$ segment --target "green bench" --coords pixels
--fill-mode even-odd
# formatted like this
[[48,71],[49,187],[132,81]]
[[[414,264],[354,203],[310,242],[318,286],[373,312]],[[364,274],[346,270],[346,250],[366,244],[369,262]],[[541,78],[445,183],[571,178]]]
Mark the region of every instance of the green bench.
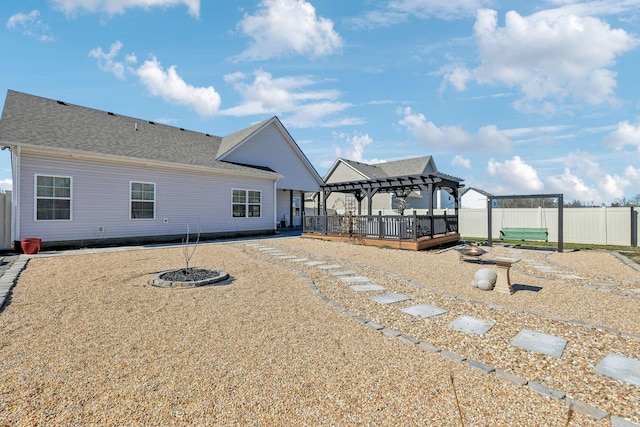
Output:
[[544,241],[548,241],[548,228],[502,228],[500,231],[500,240],[521,240]]

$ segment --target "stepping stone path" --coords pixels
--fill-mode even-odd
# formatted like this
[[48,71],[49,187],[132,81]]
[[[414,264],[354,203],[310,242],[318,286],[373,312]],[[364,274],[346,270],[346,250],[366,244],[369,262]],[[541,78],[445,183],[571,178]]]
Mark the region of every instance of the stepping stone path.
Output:
[[362,285],[356,285],[350,286],[350,288],[357,292],[376,291],[380,291],[385,289],[383,286],[375,284],[366,284]]
[[[601,419],[609,415],[607,412],[566,396],[564,392],[552,389],[538,383],[531,382],[503,371],[497,371],[492,367],[473,360],[468,360],[463,356],[434,347],[425,342],[420,342],[397,331],[392,331],[379,324],[370,322],[358,315],[372,329],[381,331],[391,337],[398,337],[415,344],[429,351],[438,353],[457,361],[466,361],[470,367],[479,369],[487,374],[493,372],[499,377],[520,385],[528,384],[530,389],[549,397],[559,400],[565,399],[575,409],[597,419]],[[309,266],[314,266],[338,278],[345,284],[356,283],[349,287],[356,292],[364,292],[383,291],[385,287],[371,282],[369,278],[359,275],[355,270],[339,270],[342,266],[321,261],[312,261],[306,258],[289,255],[283,251],[258,244],[246,244],[260,251],[265,252],[278,258],[296,263],[304,263]],[[561,358],[568,342],[566,339],[526,329],[522,329],[511,342],[510,346],[556,358]],[[623,356],[612,352],[593,368],[594,372],[625,383],[640,387],[640,360]],[[483,336],[489,332],[497,323],[463,315],[449,323],[447,327],[465,333]],[[407,314],[424,319],[447,313],[447,310],[428,304],[421,304],[398,309]],[[410,300],[410,297],[396,293],[387,293],[368,297],[381,304],[390,304]],[[528,260],[523,261],[541,272],[557,274],[566,279],[581,279],[579,275],[563,274],[551,267]],[[610,415],[611,425],[617,427],[640,427],[640,426],[618,416]],[[599,282],[595,284],[605,288],[617,287],[617,283]]]
[[567,340],[550,335],[537,332],[531,330],[523,329],[518,334],[511,343],[511,345],[517,347],[530,351],[547,355],[551,357],[560,358],[567,344]]
[[342,266],[335,264],[331,264],[333,265],[322,265],[317,268],[319,268],[324,270],[328,270],[337,269],[341,268]]
[[486,321],[469,316],[461,316],[449,324],[448,327],[466,333],[479,335],[483,335],[491,329],[497,323],[490,321]]
[[400,294],[394,293],[389,293],[387,294],[379,295],[371,297],[371,299],[381,304],[390,304],[403,301],[409,300],[410,298],[406,296]]
[[352,275],[356,274],[358,273],[352,270],[342,270],[340,271],[332,271],[331,274],[335,276]]
[[343,282],[348,283],[369,282],[371,281],[367,277],[361,276],[350,276],[348,277],[342,277],[339,279]]
[[435,316],[446,313],[448,311],[438,307],[427,304],[423,304],[405,308],[399,310],[411,315],[422,318],[426,318]]
[[605,357],[594,369],[594,371],[620,381],[625,382],[640,387],[640,360],[628,358],[621,355],[612,353]]

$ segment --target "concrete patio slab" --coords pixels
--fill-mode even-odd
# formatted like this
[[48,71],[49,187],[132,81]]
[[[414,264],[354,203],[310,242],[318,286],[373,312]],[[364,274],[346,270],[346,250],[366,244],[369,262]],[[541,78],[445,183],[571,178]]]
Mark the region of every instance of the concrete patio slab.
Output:
[[375,284],[366,284],[362,285],[356,285],[350,286],[351,289],[357,292],[376,291],[384,290],[385,289],[383,286]]
[[452,322],[448,324],[448,327],[465,333],[480,335],[483,335],[491,329],[495,324],[495,322],[487,321],[469,316],[461,316],[456,319]]
[[414,316],[422,318],[426,318],[439,315],[447,312],[447,310],[428,304],[421,304],[401,309],[399,310],[401,311]]
[[345,283],[357,283],[370,282],[370,279],[366,277],[362,276],[351,276],[349,277],[340,277],[340,280]]
[[594,371],[617,380],[640,387],[640,360],[626,357],[615,353],[611,353],[604,358],[594,369]]
[[411,299],[408,297],[400,294],[394,293],[390,293],[388,294],[378,295],[371,297],[371,299],[381,304],[389,304],[403,301]]
[[537,332],[531,330],[523,329],[518,334],[512,341],[510,345],[521,348],[525,350],[531,351],[547,355],[551,357],[560,358],[567,344],[567,340],[557,337]]

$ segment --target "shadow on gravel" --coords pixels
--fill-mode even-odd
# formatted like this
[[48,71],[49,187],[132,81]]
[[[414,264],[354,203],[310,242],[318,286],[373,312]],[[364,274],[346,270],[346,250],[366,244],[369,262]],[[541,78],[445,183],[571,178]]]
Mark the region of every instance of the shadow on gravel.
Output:
[[520,284],[513,284],[512,287],[514,291],[514,292],[523,291],[538,292],[543,289],[542,287]]

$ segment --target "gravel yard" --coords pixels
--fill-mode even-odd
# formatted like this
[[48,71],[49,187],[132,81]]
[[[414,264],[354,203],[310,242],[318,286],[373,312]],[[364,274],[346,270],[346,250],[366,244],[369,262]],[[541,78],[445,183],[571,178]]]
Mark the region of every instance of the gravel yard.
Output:
[[[565,400],[551,399],[522,386],[377,331],[358,320],[357,315],[424,342],[562,392],[567,396],[640,424],[640,388],[593,373],[593,366],[611,352],[640,359],[640,293],[640,273],[607,252],[554,253],[493,247],[493,255],[524,258],[512,268],[512,282],[539,291],[523,290],[510,295],[482,291],[468,286],[477,268],[492,266],[462,262],[454,251],[418,253],[299,238],[259,239],[255,241],[291,255],[338,264],[412,300],[386,306],[371,301],[369,292],[355,292],[326,270],[274,256],[241,242],[200,245],[189,265],[222,270],[234,277],[231,284],[189,289],[154,288],[146,283],[155,273],[184,266],[181,247],[49,257],[39,256],[30,260],[0,317],[0,425],[367,425],[564,426],[569,415]],[[524,327],[569,340],[562,358],[553,358],[509,346],[510,340]],[[446,325],[461,314],[497,322],[495,327],[483,337],[450,330]],[[397,309],[424,302],[446,309],[447,313],[428,319],[418,319]],[[576,411],[569,426],[611,426],[610,418],[599,420]]]

